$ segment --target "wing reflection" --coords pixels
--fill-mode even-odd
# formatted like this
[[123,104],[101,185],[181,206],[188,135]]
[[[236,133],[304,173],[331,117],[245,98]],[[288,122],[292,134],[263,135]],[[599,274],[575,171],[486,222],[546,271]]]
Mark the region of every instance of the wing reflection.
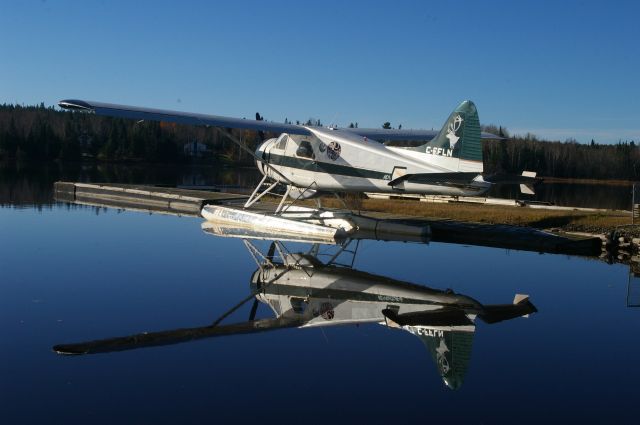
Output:
[[[325,253],[321,253],[320,245],[313,243],[306,252],[290,252],[281,241],[272,242],[267,252],[263,253],[245,238],[244,243],[258,266],[250,277],[250,295],[225,313],[212,324],[205,326],[152,332],[80,343],[58,345],[53,348],[59,354],[94,354],[172,344],[212,337],[260,332],[293,327],[304,328],[348,324],[375,323],[414,335],[422,341],[433,359],[440,375],[447,386],[453,389],[461,387],[469,363],[476,318],[490,324],[530,314],[538,311],[525,295],[516,295],[513,304],[485,305],[470,297],[447,290],[439,290],[354,269],[351,264],[339,265],[338,259],[350,254],[355,256],[357,248],[351,240],[335,247],[336,251],[323,261]],[[227,317],[250,300],[254,301],[248,322],[219,324]],[[276,318],[253,320],[258,302],[268,305]]]

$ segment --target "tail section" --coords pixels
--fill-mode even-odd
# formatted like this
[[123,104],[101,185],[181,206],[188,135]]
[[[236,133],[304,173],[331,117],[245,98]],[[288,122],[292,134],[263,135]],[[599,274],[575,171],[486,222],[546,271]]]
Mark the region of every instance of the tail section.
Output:
[[382,311],[388,326],[399,327],[417,336],[427,348],[445,384],[452,389],[458,389],[462,385],[468,366],[471,354],[471,350],[475,327],[473,323],[462,309],[454,308],[443,308],[445,309],[399,314],[389,308]]
[[417,147],[415,149],[426,153],[443,157],[459,159],[458,164],[455,168],[456,171],[469,171],[481,173],[483,171],[482,156],[481,133],[479,119],[476,106],[472,101],[466,100],[461,103],[451,114],[436,137],[427,143]]
[[426,347],[436,365],[439,374],[447,387],[454,390],[459,389],[462,385],[469,365],[475,328],[474,326],[462,327],[452,327],[448,329],[418,326],[419,327],[407,326],[404,329],[419,337]]

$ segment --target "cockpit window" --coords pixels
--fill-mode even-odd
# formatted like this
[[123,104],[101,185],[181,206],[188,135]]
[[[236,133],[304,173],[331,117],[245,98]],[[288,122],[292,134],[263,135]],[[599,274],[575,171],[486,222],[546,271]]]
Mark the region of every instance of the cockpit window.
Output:
[[280,304],[279,300],[269,300],[269,303],[274,311],[277,313],[275,314],[281,314],[281,311]]
[[288,137],[287,135],[282,135],[277,142],[274,149],[283,150],[286,148],[286,145]]
[[315,157],[313,151],[313,149],[309,141],[301,141],[297,150],[296,149],[296,154],[298,157],[309,158],[313,159]]
[[305,299],[296,297],[293,297],[290,299],[292,308],[294,312],[300,314],[304,313],[305,310],[307,306]]

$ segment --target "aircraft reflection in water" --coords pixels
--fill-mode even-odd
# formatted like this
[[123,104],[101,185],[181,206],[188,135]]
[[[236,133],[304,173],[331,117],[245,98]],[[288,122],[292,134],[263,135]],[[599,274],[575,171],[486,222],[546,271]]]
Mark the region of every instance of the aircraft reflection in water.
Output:
[[[290,252],[281,240],[272,242],[267,253],[262,253],[249,239],[265,239],[265,234],[251,234],[252,230],[221,226],[203,223],[203,231],[221,236],[233,236],[242,238],[249,252],[259,266],[251,276],[251,294],[209,326],[153,332],[75,344],[56,345],[53,350],[61,354],[84,354],[101,353],[172,344],[210,337],[258,332],[295,327],[303,328],[345,324],[376,323],[408,332],[421,340],[431,355],[446,385],[453,389],[461,387],[470,357],[476,317],[487,323],[494,323],[530,314],[537,311],[526,295],[516,295],[513,304],[484,305],[469,296],[457,294],[450,290],[439,290],[357,270],[352,267],[359,241],[347,241],[328,254],[320,252],[320,245],[313,242],[308,252]],[[248,321],[225,325],[219,323],[249,300],[254,300]],[[277,317],[266,319],[254,319],[260,301],[272,309]],[[351,264],[338,264],[336,260],[351,254]],[[328,261],[321,261],[327,255]]]

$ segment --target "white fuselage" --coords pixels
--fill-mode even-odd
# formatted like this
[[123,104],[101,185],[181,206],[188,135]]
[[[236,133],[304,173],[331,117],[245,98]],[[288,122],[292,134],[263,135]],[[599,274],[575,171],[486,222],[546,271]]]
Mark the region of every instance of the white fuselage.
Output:
[[[305,318],[303,327],[322,326],[372,322],[377,323],[385,323],[385,317],[382,311],[391,307],[399,314],[436,311],[448,308],[455,308],[466,311],[470,319],[474,321],[476,312],[482,309],[482,304],[467,296],[434,289],[356,270],[333,266],[289,268],[280,264],[275,267],[253,272],[252,281],[271,282],[256,297],[261,301],[269,305],[277,316],[289,315]],[[323,310],[331,310],[330,316],[321,314]],[[464,330],[473,330],[471,325]]]
[[[285,184],[292,183],[296,187],[324,191],[363,192],[428,194],[437,194],[457,196],[475,196],[483,193],[490,187],[490,183],[483,181],[481,174],[483,164],[451,157],[447,150],[435,149],[430,153],[400,148],[388,147],[376,141],[366,139],[351,133],[337,130],[310,127],[311,136],[282,134],[278,139],[268,139],[256,149],[257,165],[261,173]],[[388,183],[405,174],[455,173],[459,172],[478,172],[477,176],[462,184],[453,185],[406,182],[392,186]],[[267,163],[290,181],[288,182],[263,163]]]

